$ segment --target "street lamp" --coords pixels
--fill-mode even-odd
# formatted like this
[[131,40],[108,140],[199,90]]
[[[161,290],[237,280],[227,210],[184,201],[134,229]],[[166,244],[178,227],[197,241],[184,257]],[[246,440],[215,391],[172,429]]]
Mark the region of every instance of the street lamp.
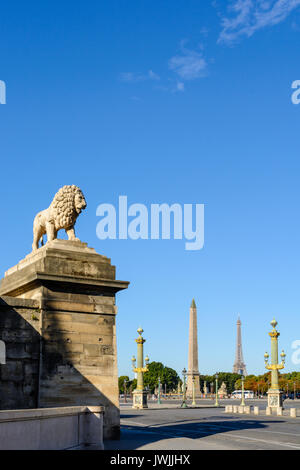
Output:
[[207,388],[206,381],[204,381],[203,391],[204,397],[205,398],[206,398],[207,392]]
[[137,361],[133,355],[132,362],[133,370],[137,375],[137,386],[133,393],[133,408],[141,409],[148,408],[147,401],[147,393],[144,388],[143,374],[148,371],[149,356],[146,356],[145,361],[145,365],[144,367],[143,350],[143,345],[146,340],[142,336],[143,330],[140,326],[137,331],[140,336],[135,340],[137,344]]
[[123,383],[124,391],[124,403],[127,403],[126,390],[126,382],[127,382],[125,378]]
[[195,398],[195,377],[193,374],[192,379],[192,406],[195,406],[196,405]]
[[243,374],[241,378],[242,388],[241,404],[241,406],[245,406],[245,399],[244,386],[244,382],[245,378]]
[[181,408],[187,408],[186,399],[186,378],[187,372],[185,368],[184,368],[182,372],[183,378],[183,400],[181,406]]
[[269,335],[271,338],[271,363],[268,362],[269,358],[269,354],[266,352],[264,356],[266,369],[271,370],[271,386],[267,392],[268,396],[268,407],[276,409],[282,406],[282,392],[279,388],[278,371],[279,370],[284,368],[286,354],[282,350],[281,357],[281,363],[278,363],[278,336],[281,334],[276,330],[277,322],[274,318],[271,323],[271,325],[273,328]]
[[178,381],[178,385],[177,389],[178,399],[180,399],[181,393],[180,381]]
[[210,384],[210,392],[212,400],[213,398],[213,390],[214,392],[213,388],[214,384],[212,381]]
[[160,406],[161,402],[160,392],[161,384],[161,380],[159,376],[158,381],[158,399],[157,404],[159,404]]
[[216,386],[216,393],[215,402],[215,406],[219,406],[218,395],[218,375],[220,374],[216,373],[215,375],[216,379],[215,378]]

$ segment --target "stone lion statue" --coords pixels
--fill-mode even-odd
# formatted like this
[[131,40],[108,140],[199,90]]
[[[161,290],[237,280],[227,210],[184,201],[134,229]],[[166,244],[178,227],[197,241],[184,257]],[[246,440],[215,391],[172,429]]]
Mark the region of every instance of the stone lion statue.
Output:
[[65,185],[57,192],[50,206],[36,215],[33,226],[33,233],[34,237],[32,246],[33,252],[39,248],[40,239],[43,246],[43,235],[47,234],[47,240],[50,241],[57,238],[57,232],[61,229],[65,229],[68,236],[69,240],[79,240],[75,235],[74,225],[78,216],[87,206],[83,193],[76,185]]

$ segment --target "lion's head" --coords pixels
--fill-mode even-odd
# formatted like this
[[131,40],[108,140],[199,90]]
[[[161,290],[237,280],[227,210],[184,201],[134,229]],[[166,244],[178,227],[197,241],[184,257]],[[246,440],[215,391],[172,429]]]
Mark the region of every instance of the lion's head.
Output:
[[85,200],[84,196],[82,192],[77,186],[73,185],[65,185],[57,192],[51,204],[51,217],[54,221],[56,230],[63,228],[65,229],[69,227],[73,226],[79,214],[86,208],[87,204]]

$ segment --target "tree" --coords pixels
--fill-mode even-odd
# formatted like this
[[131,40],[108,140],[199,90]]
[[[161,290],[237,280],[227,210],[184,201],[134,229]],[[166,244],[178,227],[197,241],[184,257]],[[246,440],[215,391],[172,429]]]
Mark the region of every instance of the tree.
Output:
[[[160,377],[163,391],[166,383],[168,391],[177,390],[178,384],[183,383],[175,370],[166,366],[159,362],[153,362],[148,365],[149,371],[144,374],[144,386],[149,388],[152,393],[158,386],[158,378]],[[251,390],[255,393],[259,394],[265,394],[268,390],[271,384],[271,372],[269,371],[264,374],[256,376],[252,375],[246,376],[244,384],[245,390]],[[291,394],[295,391],[300,393],[300,372],[296,371],[284,374],[279,374],[279,385],[282,390]],[[228,372],[219,372],[219,376],[218,380],[219,386],[225,382],[229,395],[236,389],[241,390],[241,375]],[[128,394],[136,388],[137,384],[137,379],[129,380],[129,376],[119,376],[119,389],[120,393],[124,394],[124,380],[126,380],[126,390]],[[203,382],[206,381],[208,388],[212,382],[215,388],[215,375],[200,375],[201,387],[203,389]]]
[[124,380],[126,380],[126,390],[127,392],[130,385],[129,377],[127,376],[120,376],[118,380],[119,388],[119,392],[120,394],[124,394]]
[[[242,375],[233,373],[227,372],[219,372],[218,379],[218,385],[220,386],[223,381],[226,385],[228,393],[232,393],[236,388],[236,382],[242,377],[240,376]],[[200,375],[201,387],[202,389],[203,387],[203,382],[206,381],[207,385],[213,383],[215,388],[215,382],[216,378],[215,375]]]

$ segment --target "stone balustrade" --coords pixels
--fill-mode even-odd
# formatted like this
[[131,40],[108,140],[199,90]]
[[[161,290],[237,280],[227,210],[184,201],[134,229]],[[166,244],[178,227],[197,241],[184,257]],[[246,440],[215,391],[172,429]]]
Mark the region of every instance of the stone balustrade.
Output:
[[225,405],[225,413],[242,414],[252,414],[257,415],[264,414],[267,416],[275,415],[280,416],[288,416],[294,418],[300,417],[300,412],[297,414],[297,408],[286,409],[285,413],[283,407],[272,408],[270,407],[266,407],[265,412],[262,410],[260,410],[258,406],[253,406],[255,407],[244,405],[246,406],[238,405]]

